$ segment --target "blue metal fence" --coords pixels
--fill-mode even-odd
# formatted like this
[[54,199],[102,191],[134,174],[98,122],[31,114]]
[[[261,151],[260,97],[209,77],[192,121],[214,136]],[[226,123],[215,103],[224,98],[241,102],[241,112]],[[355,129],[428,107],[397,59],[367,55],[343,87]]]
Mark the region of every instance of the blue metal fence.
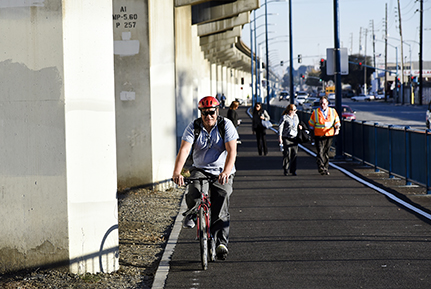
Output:
[[[357,160],[374,167],[377,170],[382,170],[387,171],[390,177],[396,176],[405,179],[407,185],[414,183],[426,187],[428,194],[431,194],[431,130],[417,130],[406,127],[387,125],[381,125],[377,123],[371,123],[356,121],[349,121],[343,120],[341,133],[343,144],[343,154]],[[274,106],[270,106],[267,110],[271,117],[272,121],[278,123],[284,108]],[[298,111],[299,118],[305,122],[309,120],[311,113]]]

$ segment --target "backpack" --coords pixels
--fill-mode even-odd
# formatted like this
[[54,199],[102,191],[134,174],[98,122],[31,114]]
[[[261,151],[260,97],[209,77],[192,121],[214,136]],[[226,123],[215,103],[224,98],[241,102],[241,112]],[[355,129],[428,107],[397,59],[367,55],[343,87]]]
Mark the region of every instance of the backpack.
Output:
[[[194,140],[192,145],[191,150],[184,166],[184,168],[188,169],[189,171],[192,167],[193,161],[193,153],[194,145],[201,132],[202,128],[202,118],[198,118],[194,120]],[[224,143],[225,137],[225,132],[226,134],[225,127],[225,118],[219,115],[217,119],[217,126],[219,133],[221,136]]]
[[302,129],[300,129],[298,128],[297,142],[301,144],[309,142],[311,140],[311,136],[307,125],[302,121],[301,120],[300,124],[302,127]]

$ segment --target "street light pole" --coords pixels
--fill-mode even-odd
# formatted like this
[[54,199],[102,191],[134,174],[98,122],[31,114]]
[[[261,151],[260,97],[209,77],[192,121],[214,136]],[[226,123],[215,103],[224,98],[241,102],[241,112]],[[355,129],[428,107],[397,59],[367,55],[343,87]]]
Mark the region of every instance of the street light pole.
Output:
[[266,82],[267,94],[266,99],[267,109],[269,109],[269,77],[270,79],[269,72],[269,64],[268,45],[268,23],[267,18],[268,14],[267,9],[267,0],[265,0],[265,29],[266,33],[265,37],[266,47]]
[[[336,98],[335,105],[337,113],[341,116],[342,115],[341,92],[341,70],[340,51],[339,28],[339,9],[338,0],[334,0],[334,40],[335,62],[334,77],[335,75],[335,90]],[[336,143],[336,158],[340,159],[343,155],[343,144],[341,136],[342,135],[338,135]]]
[[[257,102],[258,85],[261,85],[259,84],[258,83],[258,68],[260,72],[260,58],[259,61],[259,65],[257,65],[255,64],[256,67],[255,72],[255,80],[256,78],[255,85],[255,99],[253,105]],[[256,41],[257,43],[257,36],[256,38],[257,32],[256,23],[256,19],[260,17],[256,17],[256,11],[254,11],[254,34],[255,40],[254,44],[255,50],[256,55],[257,55],[257,46]],[[258,60],[256,56],[256,58],[256,64]]]
[[[388,43],[386,38],[384,42],[385,43],[385,47],[388,45],[395,48],[396,60],[396,77],[395,75],[396,82],[395,80],[396,86],[396,93],[398,98],[398,85],[397,87],[398,81],[397,82],[398,74],[398,47]],[[385,66],[385,75],[387,72],[387,63]],[[388,100],[385,94],[385,100],[386,101]],[[395,97],[393,97],[393,102],[395,102]],[[380,41],[383,42],[383,41],[376,39],[376,41]],[[386,88],[386,81],[385,83],[385,88]],[[385,52],[387,49],[388,48],[385,48]],[[386,95],[386,93],[386,89],[385,92]],[[386,59],[386,54],[385,57]]]
[[294,93],[293,76],[293,43],[292,24],[292,5],[291,0],[289,0],[289,44],[290,64],[289,68],[290,88],[290,104],[294,104],[295,97]]
[[[250,24],[250,39],[251,57],[251,80],[252,104],[254,106],[255,99],[254,84],[254,71],[255,63],[254,65],[255,59],[255,57],[253,53],[254,52],[253,47],[253,29],[251,23]],[[255,19],[255,11],[253,11],[254,15],[254,21]]]
[[422,79],[423,75],[422,73],[423,67],[423,19],[423,0],[420,0],[420,35],[419,40],[420,44],[419,57],[419,104],[422,105],[423,81]]
[[[401,54],[401,75],[400,80],[401,86],[401,90],[402,104],[404,104],[404,94],[403,90],[404,82],[404,68],[403,70],[404,65],[403,54]],[[405,41],[397,39],[392,37],[386,36],[386,39],[391,39],[399,41],[401,41],[401,52],[403,51],[403,46],[402,44],[405,44],[409,46],[410,60],[410,75],[412,71],[411,48],[411,44],[409,44]]]

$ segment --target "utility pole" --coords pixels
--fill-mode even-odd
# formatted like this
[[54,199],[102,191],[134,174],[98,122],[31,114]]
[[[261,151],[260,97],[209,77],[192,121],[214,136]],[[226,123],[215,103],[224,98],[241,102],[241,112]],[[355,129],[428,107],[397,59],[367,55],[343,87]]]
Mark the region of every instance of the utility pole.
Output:
[[372,38],[373,36],[373,63],[375,68],[376,68],[376,64],[375,49],[375,39],[374,24],[374,20],[371,20]]
[[404,84],[404,65],[403,46],[402,25],[401,20],[401,19],[400,0],[397,0],[398,6],[399,25],[400,38],[401,44],[401,75],[400,79],[401,91],[402,104],[404,104],[404,90],[403,92]]
[[385,101],[386,103],[388,99],[387,92],[387,80],[388,76],[387,67],[387,37],[388,33],[387,28],[387,3],[385,3],[385,39],[385,89],[384,87],[385,95]]
[[362,49],[361,41],[362,35],[362,27],[360,27],[359,38],[359,53],[357,54],[361,55]]
[[366,75],[367,68],[367,64],[366,62],[367,58],[366,54],[367,46],[367,33],[368,31],[365,27],[365,35],[364,40],[365,38],[364,55],[364,95],[366,95],[368,94],[367,89],[367,73]]
[[419,43],[420,41],[419,62],[419,104],[422,105],[423,82],[423,73],[422,75],[423,67],[423,0],[420,0],[420,36]]

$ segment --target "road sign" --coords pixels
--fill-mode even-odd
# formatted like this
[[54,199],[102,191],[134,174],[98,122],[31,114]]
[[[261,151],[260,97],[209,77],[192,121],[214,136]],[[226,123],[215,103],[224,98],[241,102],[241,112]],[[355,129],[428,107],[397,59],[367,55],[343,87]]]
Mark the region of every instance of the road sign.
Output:
[[[327,48],[327,62],[326,60],[327,75],[334,75],[335,73],[335,50],[332,48]],[[349,73],[349,69],[348,71],[349,66],[348,61],[348,57],[347,48],[340,48],[340,62],[341,70],[340,74],[343,75],[348,75]]]

